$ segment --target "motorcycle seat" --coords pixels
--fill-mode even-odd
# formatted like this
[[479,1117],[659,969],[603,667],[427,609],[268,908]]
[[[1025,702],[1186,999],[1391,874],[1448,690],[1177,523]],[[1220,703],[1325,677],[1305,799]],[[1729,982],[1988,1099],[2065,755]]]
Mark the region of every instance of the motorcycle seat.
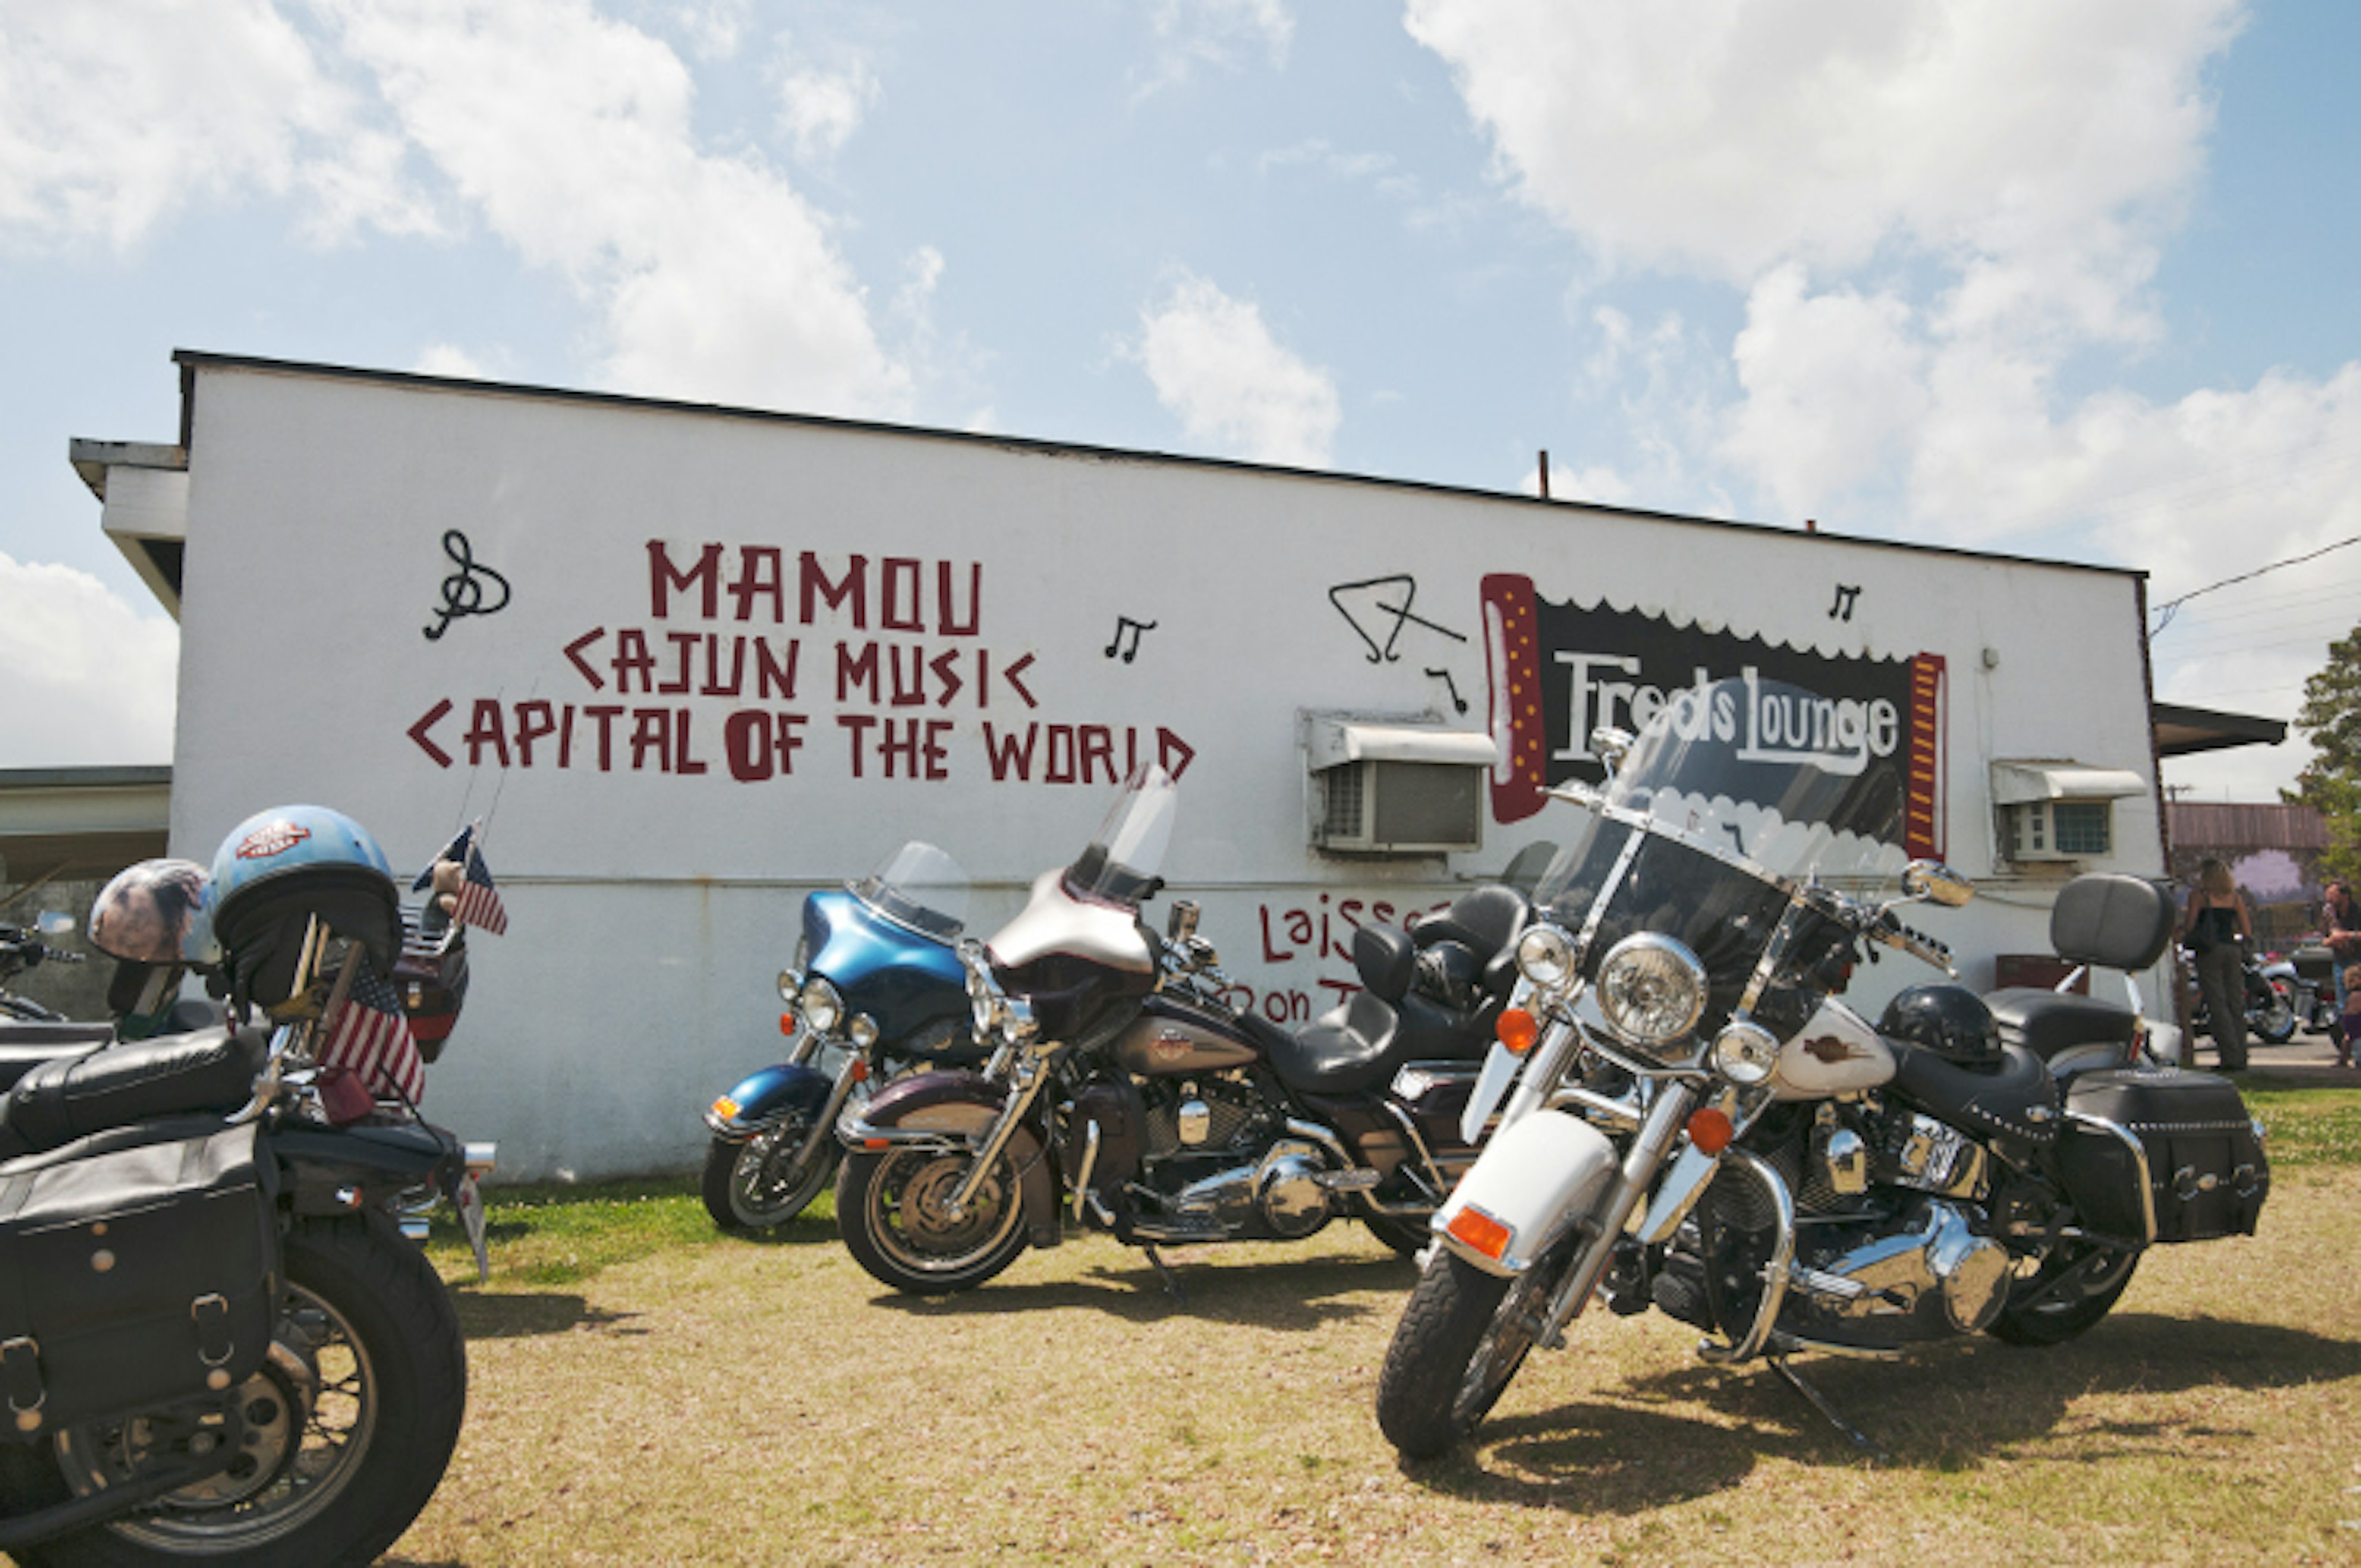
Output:
[[2129,1048],[2139,1022],[2139,1015],[2122,1003],[2072,992],[2060,993],[2043,988],[2011,988],[1989,993],[1984,1000],[1999,1026],[2004,1043],[2023,1047],[2046,1062],[2076,1047],[2094,1044],[2115,1045]]
[[1406,1060],[1395,1010],[1380,998],[1364,991],[1294,1034],[1252,1018],[1275,1073],[1291,1089],[1311,1093],[1334,1095],[1362,1093],[1389,1083],[1400,1062]]
[[2041,1058],[2021,1046],[2004,1044],[1999,1062],[1964,1067],[1905,1041],[1888,1039],[1898,1059],[1894,1085],[1901,1094],[1940,1119],[1974,1131],[1995,1134],[2038,1146],[2053,1143],[2061,1119],[2058,1086]]
[[245,1103],[269,1048],[267,1030],[231,1030],[225,1027],[141,1042],[113,1045],[82,1055],[52,1059],[28,1070],[0,1101],[0,1161],[56,1147],[97,1131],[182,1113],[235,1109]]
[[0,1091],[11,1087],[34,1069],[55,1059],[85,1057],[104,1046],[114,1036],[109,1024],[70,1021],[26,1021],[0,1024]]

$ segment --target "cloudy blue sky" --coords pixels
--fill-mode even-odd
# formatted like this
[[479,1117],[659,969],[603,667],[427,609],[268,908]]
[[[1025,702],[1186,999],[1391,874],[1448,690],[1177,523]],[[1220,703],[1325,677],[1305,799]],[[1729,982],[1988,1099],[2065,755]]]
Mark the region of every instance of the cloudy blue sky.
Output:
[[[2277,561],[2325,554],[2191,599],[2155,643],[2161,697],[2286,718],[2330,641],[2360,620],[2361,506],[2361,5],[2322,0],[0,0],[0,767],[169,760],[175,633],[114,550],[65,458],[71,437],[170,442],[177,427],[176,346],[852,416],[1518,490],[1549,450],[1554,492],[1625,505],[2145,568],[2158,604]],[[2168,767],[2204,798],[2267,798],[2304,760],[2295,742]]]

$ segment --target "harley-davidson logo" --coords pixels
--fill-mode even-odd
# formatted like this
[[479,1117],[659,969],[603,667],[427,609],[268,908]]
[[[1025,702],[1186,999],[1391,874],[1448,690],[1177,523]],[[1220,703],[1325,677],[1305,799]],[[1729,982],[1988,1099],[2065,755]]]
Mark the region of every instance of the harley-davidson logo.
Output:
[[290,850],[311,837],[310,830],[291,821],[281,819],[262,826],[239,844],[235,852],[236,858],[246,860],[270,858]]
[[1190,1055],[1192,1047],[1190,1036],[1179,1031],[1166,1030],[1156,1035],[1148,1046],[1150,1055],[1159,1061],[1178,1062]]
[[1861,1058],[1864,1054],[1849,1042],[1833,1034],[1804,1041],[1801,1047],[1806,1053],[1822,1063],[1831,1065]]

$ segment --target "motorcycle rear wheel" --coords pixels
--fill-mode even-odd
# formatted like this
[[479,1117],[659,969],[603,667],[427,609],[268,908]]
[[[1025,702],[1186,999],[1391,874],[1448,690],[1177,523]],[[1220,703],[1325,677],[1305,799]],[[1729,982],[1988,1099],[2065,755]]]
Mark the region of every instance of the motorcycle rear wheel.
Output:
[[1405,1458],[1421,1459],[1441,1455],[1469,1434],[1496,1404],[1532,1348],[1540,1317],[1564,1275],[1572,1253],[1561,1245],[1514,1278],[1490,1275],[1446,1248],[1437,1247],[1406,1304],[1379,1375],[1376,1408],[1381,1431]]
[[2249,1022],[2254,1033],[2264,1044],[2278,1045],[2286,1043],[2294,1036],[2297,1026],[2297,1015],[2291,993],[2282,981],[2267,981],[2269,1000],[2266,1005],[2251,1013]]
[[[2050,1254],[2034,1272],[2011,1288],[2007,1302],[1986,1332],[2006,1343],[2028,1347],[2048,1347],[2066,1343],[2092,1328],[2110,1311],[2126,1289],[2137,1266],[2138,1253],[2070,1243]],[[2077,1270],[2083,1271],[2068,1283],[2059,1284]]]
[[[248,1419],[259,1458],[165,1498],[147,1511],[49,1542],[18,1556],[27,1568],[298,1568],[372,1561],[407,1530],[437,1487],[459,1436],[466,1397],[465,1343],[449,1293],[423,1254],[378,1216],[302,1221],[286,1241],[287,1290],[269,1364],[249,1382]],[[80,1464],[116,1463],[138,1443],[140,1422],[89,1423],[60,1440],[97,1443]],[[278,1419],[255,1422],[255,1414],[279,1404]]]
[[[719,1228],[735,1234],[752,1234],[775,1229],[798,1216],[829,1184],[841,1154],[833,1135],[824,1135],[818,1146],[803,1149],[809,1128],[795,1121],[738,1143],[716,1137],[709,1146],[701,1185],[703,1203]],[[806,1157],[800,1166],[795,1159],[799,1151]]]
[[838,1183],[837,1216],[848,1249],[867,1273],[894,1289],[916,1295],[945,1295],[983,1285],[1010,1266],[1028,1244],[1017,1172],[1005,1153],[997,1157],[966,1212],[955,1221],[944,1215],[939,1205],[958,1186],[974,1163],[967,1153],[906,1146],[879,1153],[859,1152],[848,1155]]

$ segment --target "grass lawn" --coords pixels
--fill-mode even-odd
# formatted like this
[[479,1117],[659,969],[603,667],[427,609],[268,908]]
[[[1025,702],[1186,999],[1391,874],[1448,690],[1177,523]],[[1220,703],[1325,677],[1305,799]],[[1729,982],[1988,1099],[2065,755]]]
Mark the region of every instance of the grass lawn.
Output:
[[1986,1338],[1940,1344],[1894,1365],[1811,1357],[1796,1366],[1894,1457],[1870,1464],[1765,1367],[1719,1372],[1694,1357],[1695,1332],[1660,1316],[1585,1315],[1564,1354],[1537,1353],[1469,1452],[1405,1468],[1374,1427],[1371,1389],[1413,1270],[1351,1223],[1295,1245],[1180,1249],[1169,1254],[1190,1299],[1172,1300],[1140,1255],[1096,1236],[1025,1256],[996,1282],[960,1298],[922,1301],[885,1293],[845,1255],[825,1206],[773,1242],[717,1236],[686,1181],[490,1192],[495,1277],[482,1288],[453,1235],[437,1234],[435,1259],[458,1288],[472,1357],[469,1419],[449,1475],[391,1561],[422,1564],[912,1563],[990,1560],[1159,1563],[2036,1561],[2047,1563],[2354,1563],[2361,1550],[2361,1094],[2260,1090],[2250,1100],[2271,1130],[2276,1187],[2257,1238],[2151,1251],[2118,1310],[2079,1342],[2050,1351],[2016,1350]]

